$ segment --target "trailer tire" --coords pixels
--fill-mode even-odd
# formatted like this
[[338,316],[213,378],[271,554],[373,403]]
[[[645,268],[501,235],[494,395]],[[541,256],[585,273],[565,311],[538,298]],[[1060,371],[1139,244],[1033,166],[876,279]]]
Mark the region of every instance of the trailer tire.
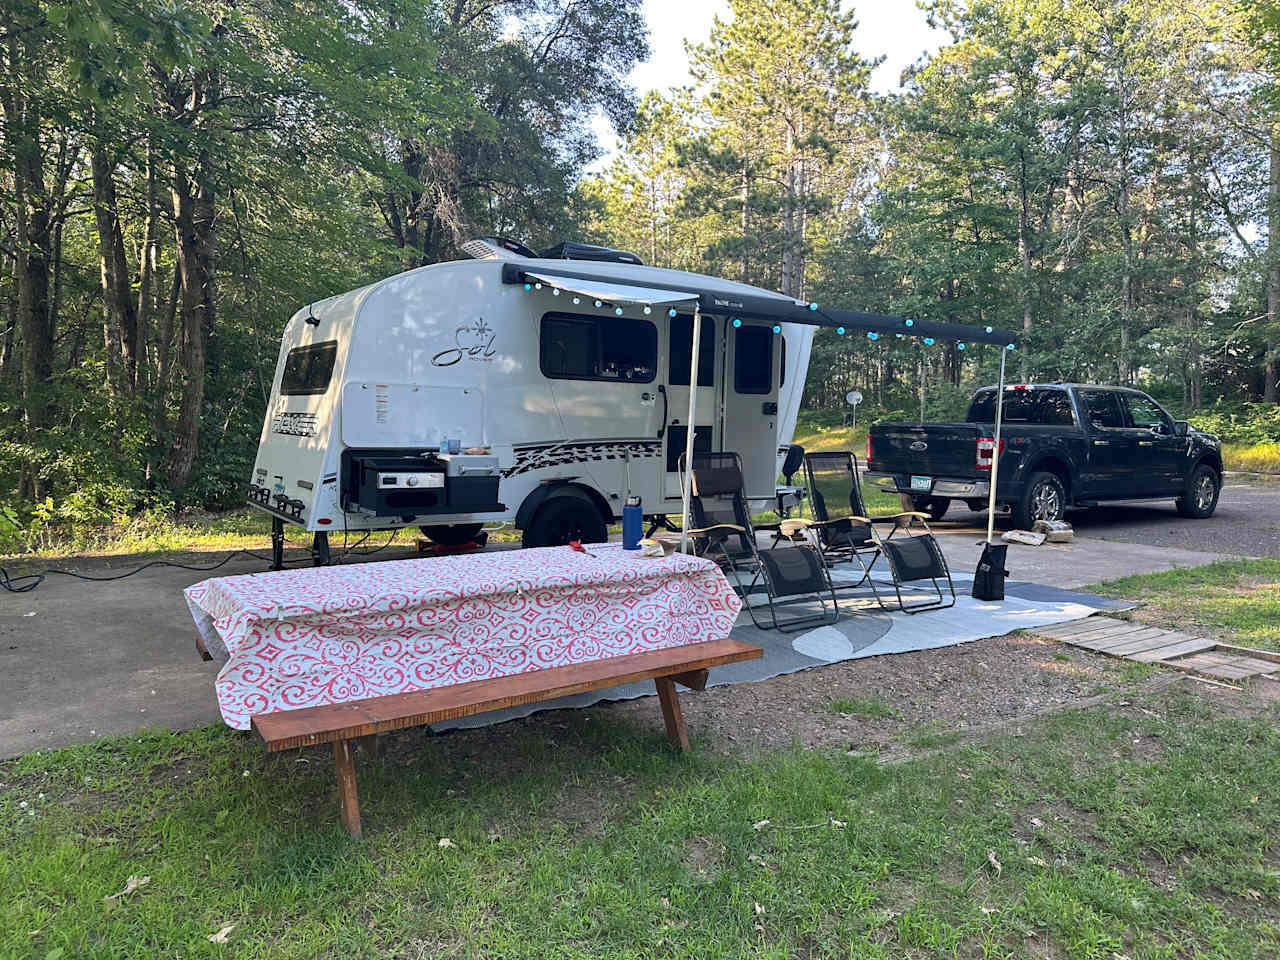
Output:
[[476,522],[475,524],[437,525],[427,525],[419,527],[420,531],[436,545],[447,547],[461,546],[475,541],[484,525]]
[[581,496],[561,495],[550,497],[538,507],[531,521],[522,533],[522,546],[526,548],[564,545],[574,540],[584,543],[601,543],[607,540],[607,527],[599,511],[591,501]]

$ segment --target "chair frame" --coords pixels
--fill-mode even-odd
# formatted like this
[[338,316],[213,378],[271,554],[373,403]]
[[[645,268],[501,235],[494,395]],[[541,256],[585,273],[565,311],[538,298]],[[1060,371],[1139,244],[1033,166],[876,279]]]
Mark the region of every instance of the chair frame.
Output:
[[[730,575],[752,622],[759,629],[771,629],[786,633],[836,623],[839,618],[839,605],[827,564],[819,551],[808,545],[798,545],[793,549],[812,550],[817,556],[823,582],[818,590],[801,595],[789,596],[776,594],[766,561],[761,556],[743,489],[740,485],[733,495],[739,524],[712,524],[687,530],[695,555],[710,558]],[[732,457],[740,477],[742,472],[740,455],[731,452],[695,453],[690,499],[691,517],[703,513],[702,501],[697,491],[697,464],[700,457]],[[785,620],[778,619],[778,608],[816,601],[820,607],[817,613]],[[758,584],[763,586],[767,598],[768,620],[756,615],[760,605],[750,602]],[[727,548],[728,541],[737,535],[749,549],[737,557]],[[684,462],[683,455],[680,462],[683,474]],[[829,596],[830,612],[826,605]]]
[[[956,595],[948,564],[928,524],[928,514],[916,511],[905,511],[897,514],[870,517],[863,501],[856,458],[851,451],[806,453],[804,461],[807,495],[814,518],[785,520],[776,525],[775,544],[782,539],[795,540],[811,528],[819,542],[821,555],[830,567],[839,562],[857,561],[864,574],[856,583],[843,585],[835,589],[846,590],[868,585],[880,608],[890,612],[897,610],[910,614],[952,607],[956,602]],[[920,603],[908,603],[902,596],[903,583],[921,583],[925,578],[903,582],[892,548],[886,550],[886,544],[900,531],[911,537],[927,537],[932,543],[931,549],[941,567],[941,575],[929,577],[936,597]],[[812,463],[821,458],[830,459],[836,456],[847,459],[852,484],[849,495],[853,516],[834,519],[817,517],[819,512],[826,513],[825,501],[817,491]],[[869,534],[868,546],[860,546],[851,542],[841,545],[832,544],[830,530],[844,524],[864,524]],[[877,559],[883,556],[889,568],[897,602],[893,606],[886,604],[871,573]],[[894,524],[884,537],[877,529],[877,524]],[[940,576],[945,578],[950,595],[949,602],[939,582]],[[912,525],[919,525],[923,533],[911,534]],[[866,553],[872,554],[869,563],[863,559]]]

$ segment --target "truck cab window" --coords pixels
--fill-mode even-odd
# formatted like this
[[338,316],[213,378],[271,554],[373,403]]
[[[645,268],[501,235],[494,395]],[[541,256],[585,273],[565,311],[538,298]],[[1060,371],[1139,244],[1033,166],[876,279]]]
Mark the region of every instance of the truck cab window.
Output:
[[1142,394],[1130,393],[1124,393],[1122,397],[1133,427],[1151,429],[1166,429],[1172,433],[1172,428],[1168,418],[1163,411],[1154,401]]
[[657,359],[657,328],[648,321],[630,318],[583,316],[557,313],[544,315],[540,331],[540,364],[543,375],[552,378],[649,383],[655,379]]
[[300,395],[318,395],[326,392],[332,375],[337,353],[337,341],[328,341],[320,343],[291,349],[287,355],[281,382],[280,393],[285,396]]
[[[1032,425],[1075,425],[1070,399],[1066,391],[1059,389],[1020,389],[1006,389],[1002,414],[1002,422]],[[995,391],[988,389],[976,393],[967,416],[967,421],[975,423],[993,423],[995,418]]]
[[[670,320],[669,349],[669,383],[673,385],[688,385],[691,361],[692,335],[692,315],[681,314]],[[707,387],[714,385],[715,343],[715,320],[705,317],[701,321],[698,372],[698,386]]]
[[1091,424],[1097,428],[1111,429],[1124,427],[1125,423],[1117,396],[1114,392],[1100,391],[1084,391],[1081,395],[1084,401]]
[[772,388],[772,361],[773,331],[769,326],[745,326],[734,328],[735,341],[734,388],[737,393],[748,394],[768,394]]

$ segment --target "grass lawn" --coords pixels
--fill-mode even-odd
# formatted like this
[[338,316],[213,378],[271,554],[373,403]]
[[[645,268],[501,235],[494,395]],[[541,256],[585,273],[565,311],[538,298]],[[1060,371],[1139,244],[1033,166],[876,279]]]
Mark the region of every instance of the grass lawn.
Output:
[[1224,561],[1204,566],[1134,576],[1101,584],[1086,589],[1106,595],[1139,601],[1145,605],[1134,613],[1134,618],[1153,624],[1243,645],[1280,651],[1280,559]]
[[[1019,734],[950,747],[907,762],[879,766],[872,757],[795,750],[749,762],[701,750],[681,759],[663,746],[659,730],[616,722],[605,708],[442,738],[412,732],[391,737],[391,757],[361,769],[366,840],[353,843],[337,827],[329,753],[321,748],[267,758],[247,737],[218,728],[111,740],[0,764],[0,957],[236,956],[241,957],[1033,957],[1076,958],[1274,957],[1280,950],[1280,745],[1275,712],[1233,719],[1215,715],[1201,695],[1177,687],[1145,702],[1058,714],[1018,728]],[[111,902],[130,876],[151,878],[145,887]],[[234,923],[223,947],[207,938]]]

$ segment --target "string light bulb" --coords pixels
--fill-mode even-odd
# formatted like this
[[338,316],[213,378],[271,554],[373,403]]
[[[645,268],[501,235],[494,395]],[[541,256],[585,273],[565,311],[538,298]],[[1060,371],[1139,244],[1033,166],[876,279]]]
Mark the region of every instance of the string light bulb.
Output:
[[962,351],[966,349],[966,345],[964,342],[960,342],[956,345],[958,350]]
[[581,301],[579,297],[576,296],[573,298],[573,302],[575,305],[580,304]]
[[559,296],[561,292],[559,288],[553,288],[552,291],[553,296]]
[[781,332],[781,326],[776,324],[772,328],[772,333],[777,334]]
[[532,290],[532,284],[527,282],[523,284],[525,291],[529,291]]
[[876,331],[872,331],[867,331],[867,338],[874,341],[879,339],[879,335]]
[[845,333],[845,328],[842,326],[837,327],[836,331],[838,335],[843,336]]
[[933,337],[926,337],[923,342],[927,345],[934,345],[935,341]]
[[674,308],[670,308],[668,312],[668,317],[675,318],[677,315],[677,310]]
[[733,321],[733,328],[737,328],[741,327],[741,320],[736,317]]
[[620,306],[615,308],[615,315],[620,316],[623,314],[623,310]]
[[819,308],[816,302],[810,302],[807,308],[811,311],[815,311]]
[[910,319],[905,319],[905,325],[909,328],[914,326],[914,320]]
[[651,312],[651,307],[647,305],[643,307],[643,313],[648,316]]
[[598,299],[594,301],[595,308],[599,308],[603,305],[601,300]]

